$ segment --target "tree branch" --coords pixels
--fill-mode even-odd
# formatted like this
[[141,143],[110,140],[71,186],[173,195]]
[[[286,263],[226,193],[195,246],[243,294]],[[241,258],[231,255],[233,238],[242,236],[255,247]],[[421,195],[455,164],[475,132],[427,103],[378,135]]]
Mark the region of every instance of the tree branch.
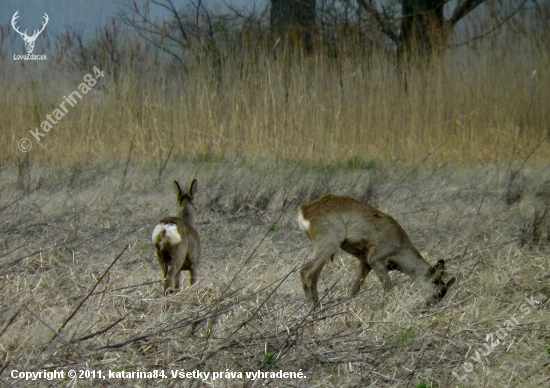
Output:
[[456,23],[467,15],[480,5],[484,3],[485,0],[466,0],[465,2],[458,6],[454,11],[452,15],[447,22],[453,27]]
[[357,0],[358,4],[362,8],[375,20],[382,32],[392,40],[396,44],[398,44],[399,40],[398,36],[391,28],[388,22],[383,19],[381,13],[365,0]]
[[459,47],[470,43],[474,41],[482,39],[498,30],[514,16],[518,13],[527,1],[528,0],[523,0],[518,7],[511,12],[507,15],[500,21],[494,26],[487,31],[480,34],[472,38],[457,44],[453,47]]
[[[154,21],[150,18],[149,9],[149,4],[147,1],[141,8],[135,1],[130,4],[124,3],[120,8],[118,14],[124,24],[134,29],[139,36],[159,49],[175,58],[181,63],[184,63],[180,53],[171,49],[169,45],[162,44],[165,38],[171,43],[176,43],[179,48],[189,46],[189,37],[184,26],[184,22],[175,7],[172,1],[161,2],[157,0],[152,0],[151,4],[165,9],[171,16],[169,20],[165,20],[161,22]],[[177,36],[178,30],[181,35],[181,38]]]

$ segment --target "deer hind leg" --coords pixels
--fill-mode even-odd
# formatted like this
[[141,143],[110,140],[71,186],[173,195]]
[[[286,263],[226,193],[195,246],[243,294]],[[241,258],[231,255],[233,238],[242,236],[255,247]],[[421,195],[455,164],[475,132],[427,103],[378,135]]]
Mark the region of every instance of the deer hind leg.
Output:
[[163,258],[159,252],[157,252],[157,256],[158,262],[161,268],[163,279],[165,279],[167,274],[168,269],[168,265],[164,258]]
[[366,262],[360,261],[359,267],[358,267],[356,279],[352,287],[351,292],[351,296],[356,295],[359,291],[363,283],[365,278],[371,270],[371,268]]
[[176,290],[180,289],[180,280],[181,262],[177,260],[173,260],[168,267],[167,275],[165,276],[164,285],[164,291],[165,295]]
[[177,289],[177,284],[178,282],[176,278],[179,278],[179,271],[176,271],[173,266],[169,266],[167,273],[167,274],[164,279],[163,286],[165,296],[166,295],[173,292]]
[[194,257],[189,254],[188,254],[181,268],[182,272],[184,270],[189,271],[190,286],[196,283],[197,279],[197,274],[198,260],[194,259]]
[[174,287],[175,290],[177,290],[181,289],[180,277],[181,271],[181,270],[177,272],[175,276]]
[[180,289],[180,273],[184,268],[185,258],[187,254],[187,244],[183,243],[179,243],[177,248],[172,250],[171,257],[171,261],[169,262],[165,286],[165,295],[168,291],[172,292]]
[[339,244],[335,244],[335,247],[330,249],[329,248],[320,250],[316,249],[315,259],[307,263],[300,269],[300,273],[303,287],[305,293],[306,299],[312,301],[315,306],[319,301],[317,287],[318,280],[321,272],[325,264],[329,258],[332,258],[339,248]]
[[158,262],[161,268],[162,273],[163,285],[163,292],[166,296],[167,292],[167,289],[171,286],[170,281],[168,277],[169,268],[170,266],[168,260],[170,259],[169,256],[167,261],[167,259],[162,253],[158,252],[157,251],[157,256]]

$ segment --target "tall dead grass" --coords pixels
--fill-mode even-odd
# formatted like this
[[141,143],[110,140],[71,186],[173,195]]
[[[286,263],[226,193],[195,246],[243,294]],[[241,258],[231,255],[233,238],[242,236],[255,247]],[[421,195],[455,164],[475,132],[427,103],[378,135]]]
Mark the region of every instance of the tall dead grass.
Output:
[[[547,164],[525,167],[522,200],[512,205],[507,202],[507,175],[499,166],[443,167],[415,170],[388,165],[369,170],[294,168],[278,162],[249,163],[245,161],[171,162],[160,185],[155,170],[137,161],[128,167],[111,163],[54,167],[34,165],[28,176],[28,187],[16,188],[20,174],[14,166],[0,168],[0,384],[8,386],[108,386],[149,387],[159,382],[150,378],[121,380],[109,377],[108,371],[166,371],[165,385],[183,387],[221,386],[226,387],[542,387],[547,386],[550,355],[548,237],[544,235],[550,216],[539,213],[540,227],[522,230],[523,222],[534,222],[533,210],[548,203],[550,174]],[[423,312],[421,299],[406,275],[391,272],[395,286],[388,294],[374,275],[368,277],[359,296],[348,298],[358,260],[346,254],[338,254],[324,269],[318,286],[323,299],[321,309],[313,312],[304,297],[297,268],[313,257],[312,245],[295,224],[295,204],[308,201],[325,192],[371,198],[378,208],[395,216],[430,263],[445,257],[449,273],[460,278],[437,307]],[[174,212],[174,197],[170,182],[175,176],[185,181],[196,175],[199,181],[197,225],[204,248],[198,283],[168,297],[163,297],[160,270],[149,238],[157,220]],[[209,372],[303,372],[307,379],[233,378],[173,379],[170,371]],[[107,379],[65,379],[28,381],[14,378],[12,371],[38,372],[45,371],[102,370]],[[536,301],[526,312],[525,298]],[[518,324],[508,326],[512,316]]]
[[[199,55],[191,59],[187,69],[175,68],[152,59],[146,61],[127,58],[117,70],[99,79],[93,91],[83,97],[39,143],[29,134],[80,84],[85,73],[93,70],[68,71],[68,65],[53,57],[46,62],[16,62],[7,57],[0,74],[6,92],[0,102],[0,141],[8,146],[3,157],[12,161],[22,156],[16,144],[23,136],[34,142],[31,157],[38,161],[104,160],[133,145],[133,153],[143,159],[162,159],[173,146],[173,154],[192,158],[200,155],[261,157],[274,159],[332,161],[355,157],[413,162],[436,150],[434,158],[440,161],[476,162],[506,160],[526,155],[547,136],[550,118],[550,62],[547,38],[525,34],[504,43],[484,41],[450,50],[444,56],[400,74],[385,54],[374,52],[364,59],[351,56],[332,59],[320,52],[306,58],[282,51],[277,53],[251,49],[217,56]],[[535,157],[548,158],[550,149],[544,141]]]

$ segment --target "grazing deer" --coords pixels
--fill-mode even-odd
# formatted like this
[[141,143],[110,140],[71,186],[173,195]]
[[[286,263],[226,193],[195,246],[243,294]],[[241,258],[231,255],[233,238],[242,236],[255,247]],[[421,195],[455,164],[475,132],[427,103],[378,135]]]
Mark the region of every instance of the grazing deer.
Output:
[[165,295],[180,288],[180,271],[186,270],[190,272],[190,281],[191,285],[196,282],[197,274],[197,269],[200,259],[201,250],[200,245],[200,239],[194,225],[196,208],[193,202],[197,187],[197,180],[193,179],[188,192],[184,193],[181,189],[177,181],[174,181],[178,206],[178,212],[177,217],[168,217],[161,219],[155,227],[152,234],[152,238],[155,248],[157,257],[163,273],[163,289]]
[[347,196],[326,195],[308,204],[300,205],[298,213],[298,223],[311,240],[315,251],[315,258],[301,267],[300,274],[306,298],[317,305],[319,301],[318,297],[317,284],[322,269],[329,258],[333,259],[334,255],[340,248],[354,256],[360,261],[356,279],[351,290],[351,295],[357,295],[366,276],[372,268],[384,285],[385,290],[389,291],[392,286],[388,271],[397,270],[407,274],[419,287],[428,306],[435,304],[444,297],[448,288],[456,281],[455,276],[446,283],[442,280],[444,273],[444,260],[439,260],[433,267],[425,261],[401,226],[390,216],[366,204]]

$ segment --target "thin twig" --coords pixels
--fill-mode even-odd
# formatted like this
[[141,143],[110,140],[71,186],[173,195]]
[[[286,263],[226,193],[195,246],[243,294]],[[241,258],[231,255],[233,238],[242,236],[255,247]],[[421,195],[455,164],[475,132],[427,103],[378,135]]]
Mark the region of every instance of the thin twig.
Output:
[[222,346],[220,346],[214,350],[210,351],[206,354],[197,362],[191,365],[186,367],[185,370],[192,370],[196,369],[201,366],[204,362],[216,354],[220,351],[233,346],[237,344],[237,342],[233,340],[230,343]]
[[[117,288],[104,290],[91,294],[94,296],[104,294],[108,292],[113,292],[130,289],[134,288],[138,288],[144,286],[159,283],[163,281],[164,280],[153,280],[155,281],[150,281],[134,285]],[[78,296],[72,299],[72,300],[77,299],[79,299],[83,296]]]
[[[166,167],[174,147],[172,144],[172,147],[171,147],[167,157],[163,164],[162,164],[161,165],[157,179],[157,184],[160,183],[161,177]],[[161,159],[161,164],[162,162],[162,160]]]
[[259,305],[252,315],[247,319],[240,324],[238,326],[231,334],[231,336],[235,335],[237,332],[254,318],[265,304],[271,297],[275,292],[290,275],[296,271],[297,265],[295,265],[290,272],[287,273],[271,291],[263,301]]
[[249,262],[260,247],[264,241],[271,232],[272,229],[279,221],[286,212],[287,210],[294,201],[293,198],[283,209],[278,217],[271,225],[267,230],[263,237],[252,251],[244,262],[226,286],[221,295],[219,299],[223,298],[225,294],[231,285],[238,277],[238,276]]
[[56,333],[60,333],[61,331],[75,315],[79,310],[85,302],[93,293],[99,284],[122,255],[129,247],[127,244],[122,251],[121,251],[107,268],[88,293],[75,309],[65,321]]
[[438,147],[429,152],[417,165],[413,167],[407,175],[388,193],[382,201],[382,203],[390,198],[393,193],[394,192],[399,188],[400,188],[403,183],[404,182],[427,160],[435,153],[445,146],[448,143],[453,140],[454,140],[455,136],[453,136],[444,142]]
[[408,388],[411,382],[420,363],[423,358],[425,353],[428,348],[428,346],[424,346],[421,354],[417,361],[415,366],[410,373],[410,376],[407,384],[405,388]]
[[22,309],[22,307],[20,307],[5,323],[0,331],[0,337],[2,336],[15,319],[20,313]]
[[134,136],[131,143],[126,162],[125,167],[123,174],[123,179],[122,177],[121,185],[119,191],[121,191],[124,187],[126,180],[130,162],[132,153],[134,147],[134,143],[136,136],[135,134]]
[[[4,358],[1,364],[2,365],[0,368],[0,377],[2,374],[7,368],[11,361],[9,357],[9,351],[6,351]],[[11,386],[10,384],[9,386]]]
[[[477,226],[477,222],[479,218],[480,212],[480,210],[483,204],[485,198],[489,190],[489,186],[488,186],[483,194],[482,198],[476,212],[476,217],[472,226],[472,230],[468,239],[468,240],[461,257],[464,258],[466,255],[470,245]],[[466,277],[469,277],[470,275],[477,265],[477,263],[470,271]],[[461,259],[459,266],[459,272],[463,262]]]
[[36,318],[47,328],[54,333],[54,336],[52,340],[56,338],[58,339],[70,348],[83,359],[86,364],[89,363],[87,359],[75,346],[65,339],[52,327],[38,316],[37,314],[25,305],[22,306],[28,311]]
[[235,302],[206,316],[200,318],[187,321],[173,326],[168,328],[144,334],[139,336],[133,337],[125,341],[99,347],[90,347],[89,349],[94,351],[108,349],[113,349],[120,348],[127,345],[146,339],[153,336],[174,331],[179,330],[187,326],[190,326],[196,323],[200,323],[202,321],[216,316],[221,315],[232,310],[234,306],[241,302]]
[[[322,296],[320,300],[316,304],[312,306],[306,314],[288,333],[286,338],[273,353],[279,353],[278,357],[273,357],[270,361],[270,365],[265,365],[266,368],[270,368],[274,366],[293,346],[296,343],[297,339],[295,335],[297,332],[311,315],[315,315],[319,314],[323,311],[330,309],[325,307],[322,311],[316,311],[317,308],[323,300],[337,284],[341,278],[336,279],[336,280]],[[286,352],[282,352],[283,347],[286,347]],[[332,307],[340,305],[339,304],[335,304]],[[289,340],[294,337],[293,341]]]
[[[176,325],[166,328],[131,338],[125,341],[100,347],[93,347],[89,350],[98,350],[119,348],[129,344],[143,340],[153,336],[178,330],[181,330],[182,328],[196,324],[208,319],[224,314],[232,310],[236,306],[245,301],[249,300],[270,287],[274,284],[280,281],[280,279],[278,279],[263,288],[244,297],[235,302],[230,303],[214,311],[210,308],[206,309],[207,313],[204,315],[195,319],[182,321]],[[218,301],[214,302],[218,304]]]
[[83,341],[97,336],[102,334],[106,332],[124,320],[128,315],[127,313],[126,315],[122,317],[113,323],[109,325],[105,328],[99,331],[95,332],[83,337],[73,340],[71,340],[71,343],[74,343]]

